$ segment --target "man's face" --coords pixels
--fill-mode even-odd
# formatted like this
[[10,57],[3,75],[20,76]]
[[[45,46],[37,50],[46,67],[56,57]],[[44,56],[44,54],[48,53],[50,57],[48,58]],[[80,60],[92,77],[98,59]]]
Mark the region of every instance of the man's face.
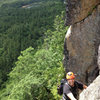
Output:
[[73,87],[74,87],[74,83],[75,79],[68,79],[68,84]]

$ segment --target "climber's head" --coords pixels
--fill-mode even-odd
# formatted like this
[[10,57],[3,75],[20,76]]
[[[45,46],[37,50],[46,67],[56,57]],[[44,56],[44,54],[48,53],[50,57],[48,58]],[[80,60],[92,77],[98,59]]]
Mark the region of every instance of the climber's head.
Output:
[[66,79],[68,80],[69,79],[75,79],[75,76],[73,72],[68,72],[66,75]]
[[74,86],[75,76],[73,72],[69,72],[66,74],[66,78],[68,82],[68,83],[70,86]]

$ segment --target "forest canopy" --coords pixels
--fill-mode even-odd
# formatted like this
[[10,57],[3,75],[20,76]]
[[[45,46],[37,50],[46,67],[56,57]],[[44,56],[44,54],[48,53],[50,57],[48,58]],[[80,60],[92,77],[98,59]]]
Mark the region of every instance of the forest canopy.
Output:
[[8,2],[6,3],[1,5],[0,10],[1,13],[0,18],[0,87],[0,99],[3,100],[54,100],[60,98],[57,94],[57,84],[64,75],[64,70],[62,66],[63,53],[64,37],[67,30],[67,27],[64,26],[64,11],[64,7],[63,0],[30,0],[16,1],[12,2],[13,3]]

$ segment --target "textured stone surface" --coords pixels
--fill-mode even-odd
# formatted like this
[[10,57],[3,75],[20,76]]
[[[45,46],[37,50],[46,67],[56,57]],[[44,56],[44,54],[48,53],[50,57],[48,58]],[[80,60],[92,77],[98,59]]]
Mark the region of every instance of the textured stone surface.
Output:
[[94,9],[94,10],[91,15],[86,18],[82,21],[71,26],[70,27],[66,35],[65,44],[65,46],[64,50],[65,48],[64,66],[66,67],[66,71],[70,71],[68,70],[75,72],[77,74],[77,78],[85,83],[90,83],[97,77],[98,73],[98,66],[97,61],[98,53],[98,49],[100,42],[100,5],[98,5],[98,7]]
[[99,43],[98,54],[98,61],[99,73],[100,75],[100,45]]
[[80,21],[87,17],[90,13],[91,14],[96,5],[98,5],[100,2],[100,0],[66,0],[67,3],[66,8],[66,25],[70,25]]
[[93,83],[85,90],[80,94],[80,99],[78,100],[100,100],[100,74]]

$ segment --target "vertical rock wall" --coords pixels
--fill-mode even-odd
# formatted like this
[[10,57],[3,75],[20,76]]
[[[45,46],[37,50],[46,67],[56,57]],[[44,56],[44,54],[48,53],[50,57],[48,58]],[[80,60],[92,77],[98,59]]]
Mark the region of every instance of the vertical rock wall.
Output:
[[[100,4],[99,6],[100,0],[70,0],[70,1],[68,0],[66,10],[67,8],[66,13],[68,14],[66,18],[67,25],[72,25],[70,26],[65,38],[64,53],[65,53],[64,60],[64,66],[66,70],[66,72],[68,71],[72,71],[77,74],[77,79],[80,80],[85,83],[90,83],[96,78],[99,73],[99,69],[97,61],[98,57],[98,51],[100,43]],[[90,10],[92,12],[89,14]],[[68,7],[72,7],[72,9],[70,8]],[[86,7],[85,5],[86,3]],[[76,12],[78,13],[75,13]]]

